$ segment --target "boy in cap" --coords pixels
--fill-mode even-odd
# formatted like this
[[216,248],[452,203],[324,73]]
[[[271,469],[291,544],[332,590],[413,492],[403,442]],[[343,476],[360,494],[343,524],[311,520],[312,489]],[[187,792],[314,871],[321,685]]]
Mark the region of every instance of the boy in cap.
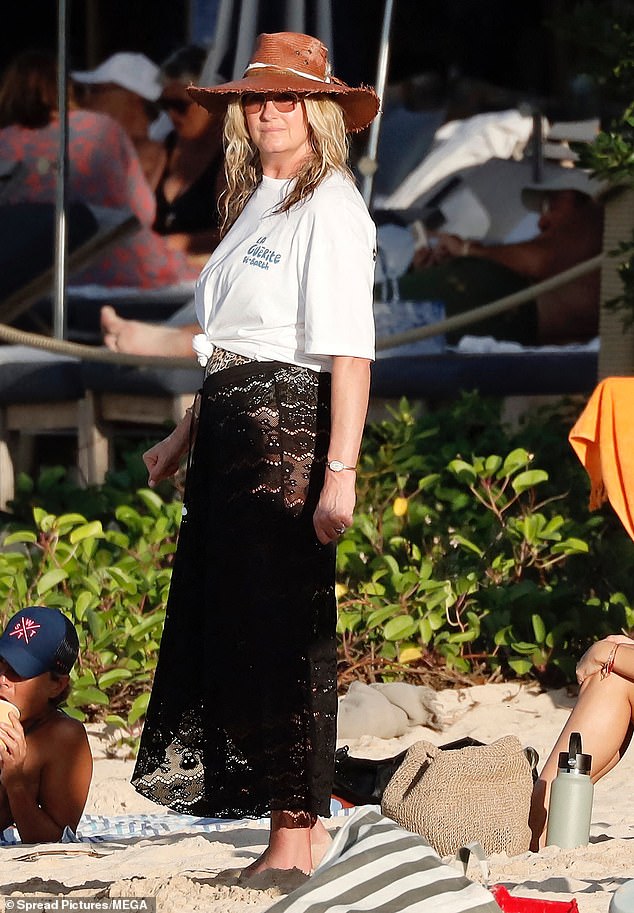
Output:
[[0,831],[14,823],[23,842],[30,843],[59,841],[66,827],[76,828],[85,805],[92,775],[92,758],[85,730],[82,724],[63,713],[59,706],[69,692],[69,673],[77,658],[79,646],[76,630],[67,617],[57,609],[37,606],[22,609],[10,619],[0,639],[0,698],[18,707],[19,716],[11,710],[8,716],[9,722],[0,722]]

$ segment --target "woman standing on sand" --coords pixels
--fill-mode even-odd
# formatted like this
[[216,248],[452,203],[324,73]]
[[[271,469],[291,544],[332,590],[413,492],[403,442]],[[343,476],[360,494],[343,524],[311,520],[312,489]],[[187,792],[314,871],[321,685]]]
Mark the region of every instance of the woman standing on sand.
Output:
[[347,132],[364,129],[378,112],[378,98],[372,88],[351,88],[331,76],[326,47],[308,35],[282,33],[260,36],[243,79],[210,88],[190,88],[190,96],[213,114],[224,110],[227,190],[221,205],[224,236],[201,273],[196,289],[197,315],[204,334],[196,340],[207,366],[200,400],[169,437],[144,454],[151,486],[175,472],[196,430],[160,657],[133,781],[142,794],[182,812],[230,818],[271,814],[270,845],[248,871],[297,868],[308,873],[328,837],[318,815],[329,816],[336,731],[335,542],[351,523],[355,500],[355,469],[367,408],[374,337],[372,311],[375,229],[347,166]]

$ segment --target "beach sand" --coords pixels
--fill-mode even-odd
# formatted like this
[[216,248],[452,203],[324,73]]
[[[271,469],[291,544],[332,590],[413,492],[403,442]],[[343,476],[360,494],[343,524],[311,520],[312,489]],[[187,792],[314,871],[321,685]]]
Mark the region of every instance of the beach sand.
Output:
[[[0,847],[0,895],[16,897],[156,897],[158,913],[205,911],[212,913],[247,913],[264,910],[306,879],[298,873],[267,873],[242,883],[239,872],[266,846],[267,828],[264,822],[240,822],[212,832],[162,833],[155,836],[119,835],[105,842]],[[613,892],[634,875],[634,751],[630,753],[595,789],[590,846],[570,851],[553,847],[511,858],[501,854],[490,858],[490,884],[503,883],[515,894],[552,900],[576,899],[581,913],[606,913]],[[442,727],[441,731],[410,724],[402,735],[389,739],[376,737],[369,721],[367,734],[341,740],[359,757],[390,757],[421,738],[440,744],[468,735],[487,743],[507,734],[516,734],[523,744],[535,747],[544,761],[574,701],[564,689],[542,692],[539,687],[510,683],[443,691],[436,695]],[[95,759],[95,773],[85,814],[93,817],[153,815],[170,822],[169,813],[138,795],[129,783],[133,761],[107,757],[108,735],[99,725],[88,728]],[[326,824],[333,831],[342,826],[346,818],[332,817]],[[475,865],[468,872],[475,881],[483,878]]]

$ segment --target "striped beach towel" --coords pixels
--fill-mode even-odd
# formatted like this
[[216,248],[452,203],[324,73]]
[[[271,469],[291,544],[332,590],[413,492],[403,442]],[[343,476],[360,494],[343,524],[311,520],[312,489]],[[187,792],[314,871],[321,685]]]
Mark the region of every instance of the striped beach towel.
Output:
[[376,806],[361,806],[348,820],[338,833],[322,862],[313,875],[305,884],[268,908],[268,913],[352,913],[357,910],[372,913],[488,913],[501,913],[492,895],[485,887],[464,877],[458,870],[443,862],[423,838],[402,828],[389,819],[382,816]]

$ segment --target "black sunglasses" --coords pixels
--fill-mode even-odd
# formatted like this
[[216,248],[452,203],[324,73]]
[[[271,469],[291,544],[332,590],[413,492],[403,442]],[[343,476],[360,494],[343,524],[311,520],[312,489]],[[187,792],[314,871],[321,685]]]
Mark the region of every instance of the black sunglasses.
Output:
[[172,110],[179,114],[185,114],[191,105],[194,104],[193,100],[164,97],[158,99],[157,104],[160,109],[168,112]]

